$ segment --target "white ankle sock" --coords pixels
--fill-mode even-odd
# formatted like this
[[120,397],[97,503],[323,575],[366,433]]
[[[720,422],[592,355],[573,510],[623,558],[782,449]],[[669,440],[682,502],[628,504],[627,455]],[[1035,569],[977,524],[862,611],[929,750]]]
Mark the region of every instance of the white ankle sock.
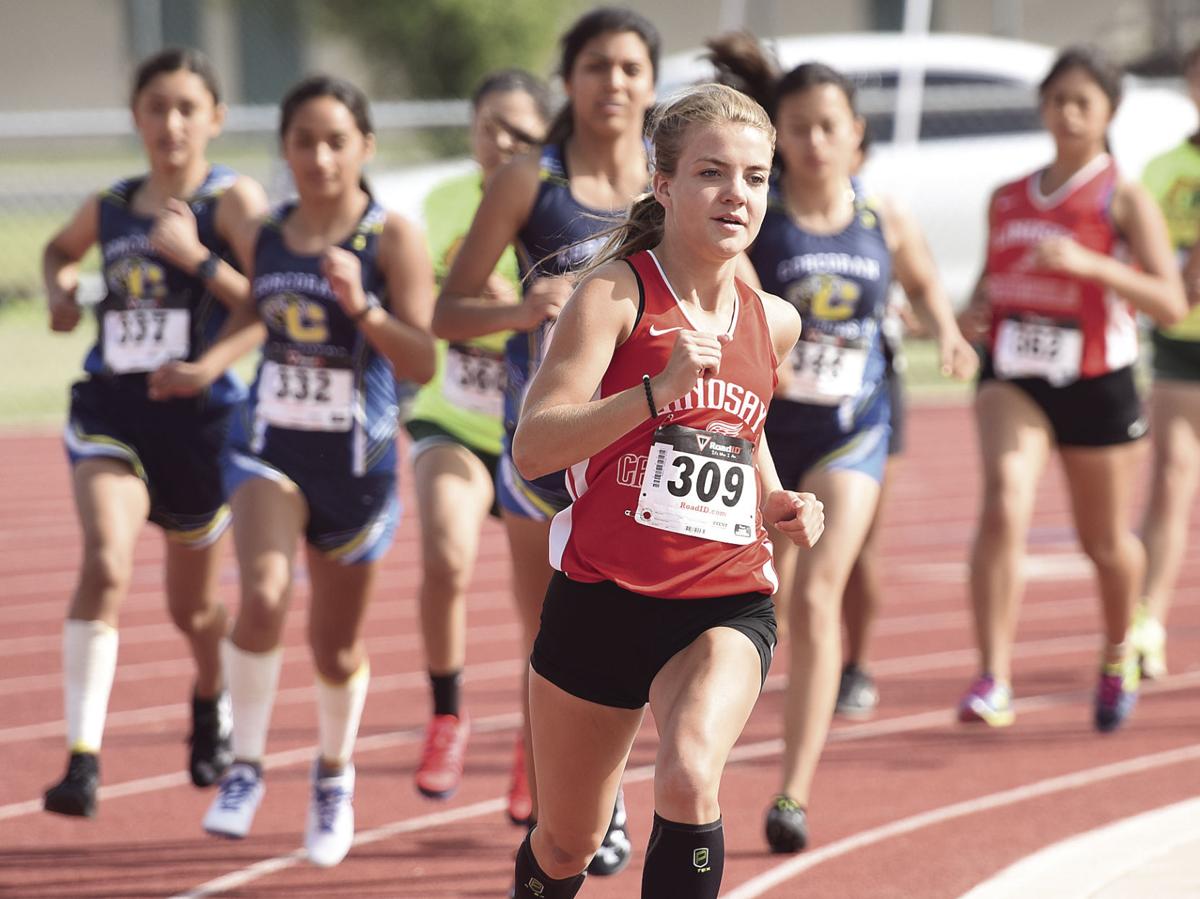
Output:
[[233,726],[231,741],[234,757],[240,760],[260,762],[264,756],[268,730],[282,664],[282,649],[278,648],[262,653],[249,652],[239,648],[228,638],[221,643],[222,659],[231,702]]
[[344,684],[331,684],[318,674],[316,681],[320,757],[325,761],[344,765],[351,758],[368,689],[370,676],[369,663],[365,660]]
[[64,682],[64,702],[68,751],[98,753],[101,746],[109,698],[115,674],[118,650],[118,632],[102,621],[69,619],[64,623],[62,645]]

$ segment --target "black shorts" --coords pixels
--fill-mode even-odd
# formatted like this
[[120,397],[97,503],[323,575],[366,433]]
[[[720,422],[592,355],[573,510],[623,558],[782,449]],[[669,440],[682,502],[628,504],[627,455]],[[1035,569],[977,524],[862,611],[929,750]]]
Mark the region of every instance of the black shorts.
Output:
[[493,517],[500,518],[499,489],[497,481],[499,456],[479,449],[471,445],[439,424],[425,419],[410,419],[405,424],[405,428],[413,442],[409,454],[410,460],[414,460],[426,449],[432,446],[447,444],[461,446],[481,461],[487,470],[493,484],[493,501],[489,514]]
[[889,395],[891,416],[890,421],[891,428],[888,441],[887,456],[897,456],[904,452],[906,414],[903,375],[895,369],[890,363],[887,368],[885,378]]
[[73,385],[65,441],[72,465],[88,458],[116,458],[126,463],[145,484],[150,498],[149,520],[163,528],[175,540],[198,548],[212,544],[230,523],[221,476],[220,457],[229,430],[231,407],[212,405],[201,399],[149,400],[144,379],[93,377]]
[[776,621],[771,596],[759,592],[703,599],[663,599],[630,592],[611,582],[586,583],[573,581],[556,571],[549,585],[530,662],[535,672],[573,696],[610,707],[640,709],[648,703],[651,683],[666,663],[703,633],[714,627],[730,627],[748,636],[760,656],[761,680],[765,682],[776,642]]
[[[1133,367],[1129,366],[1097,377],[1080,379],[1062,386],[1054,386],[1042,378],[1024,378],[1002,379],[1026,393],[1042,410],[1053,428],[1056,443],[1061,447],[1099,447],[1119,445],[1137,440],[1147,432],[1147,426],[1136,384]],[[1001,380],[995,374],[990,355],[985,355],[980,368],[979,385],[991,380]]]
[[1154,376],[1156,380],[1182,381],[1192,383],[1200,382],[1200,342],[1170,338],[1155,330],[1152,336],[1154,350],[1153,363]]

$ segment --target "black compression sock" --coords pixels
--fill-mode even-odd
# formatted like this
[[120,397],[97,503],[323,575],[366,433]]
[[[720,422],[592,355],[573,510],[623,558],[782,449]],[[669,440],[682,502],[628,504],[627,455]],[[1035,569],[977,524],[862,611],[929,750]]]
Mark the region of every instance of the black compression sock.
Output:
[[515,899],[571,899],[577,895],[586,877],[586,871],[574,877],[558,880],[549,878],[539,866],[530,845],[530,835],[527,835],[516,856],[515,873]]
[[445,675],[430,674],[434,705],[434,715],[453,715],[458,717],[460,713],[460,690],[463,673],[459,670]]
[[723,820],[698,825],[677,823],[664,819],[656,813],[647,851],[642,880],[641,899],[716,899],[720,890],[724,860]]

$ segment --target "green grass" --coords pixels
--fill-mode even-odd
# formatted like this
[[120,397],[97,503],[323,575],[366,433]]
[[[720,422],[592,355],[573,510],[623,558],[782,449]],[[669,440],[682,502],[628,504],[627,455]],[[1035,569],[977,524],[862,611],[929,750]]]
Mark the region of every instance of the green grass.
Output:
[[940,360],[936,342],[930,339],[912,339],[904,342],[904,355],[907,365],[904,375],[905,389],[908,397],[916,402],[936,402],[940,403],[967,402],[974,392],[974,380],[964,382],[942,376],[940,372]]
[[67,406],[69,385],[81,376],[83,359],[95,335],[94,323],[85,318],[72,334],[61,334],[50,332],[44,302],[21,300],[0,304],[0,358],[4,371],[3,378],[4,390],[0,392],[0,426],[46,424],[64,421]]
[[[55,424],[65,421],[70,383],[82,378],[82,362],[95,336],[95,320],[87,314],[73,333],[67,335],[49,331],[44,304],[41,300],[19,300],[0,304],[0,356],[4,389],[0,394],[0,427]],[[968,400],[972,386],[941,377],[939,373],[936,346],[932,341],[909,341],[906,345],[908,395],[916,401],[954,402]],[[248,381],[252,378],[257,358],[252,354],[237,365],[236,370]]]
[[[4,388],[0,393],[0,428],[33,425],[51,425],[65,422],[70,385],[83,377],[82,362],[95,338],[96,328],[94,317],[87,313],[73,332],[66,334],[50,332],[44,304],[41,300],[18,300],[0,304],[0,363]],[[252,378],[257,361],[255,353],[236,364],[235,369],[247,382]]]

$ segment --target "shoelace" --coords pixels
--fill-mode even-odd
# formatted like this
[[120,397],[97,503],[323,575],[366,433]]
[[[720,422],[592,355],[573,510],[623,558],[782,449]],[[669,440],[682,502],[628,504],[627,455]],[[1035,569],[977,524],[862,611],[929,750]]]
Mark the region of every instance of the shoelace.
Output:
[[220,808],[224,811],[235,811],[249,795],[253,792],[256,782],[253,778],[244,776],[228,777],[221,783],[219,798]]
[[73,756],[69,759],[68,768],[65,780],[73,783],[80,783],[88,781],[94,776],[90,760],[81,756]]
[[[457,731],[457,723],[446,721],[438,721],[433,724],[431,737],[427,743],[422,758],[422,766],[430,762],[435,755],[452,750],[456,741]],[[451,752],[451,756],[456,763],[460,759],[461,752]]]
[[1098,690],[1100,704],[1109,707],[1115,707],[1120,701],[1123,691],[1122,675],[1106,674],[1101,677]]
[[314,791],[319,829],[327,832],[332,830],[339,809],[343,801],[350,801],[351,794],[340,786],[324,786],[316,785]]

